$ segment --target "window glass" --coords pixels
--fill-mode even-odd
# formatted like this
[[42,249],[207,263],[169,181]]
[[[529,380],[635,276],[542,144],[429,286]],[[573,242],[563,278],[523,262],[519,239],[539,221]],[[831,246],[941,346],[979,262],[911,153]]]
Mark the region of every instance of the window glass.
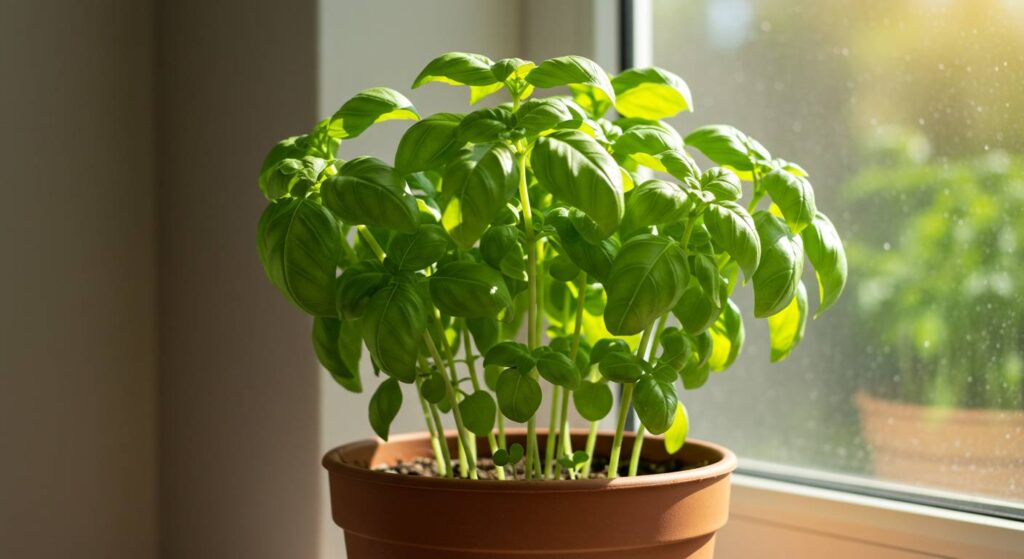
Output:
[[[704,124],[731,123],[764,144],[774,156],[799,163],[810,173],[819,209],[830,216],[844,238],[850,262],[849,282],[839,303],[809,325],[803,343],[783,362],[771,365],[766,323],[746,315],[747,344],[735,368],[714,376],[705,387],[685,394],[694,436],[723,442],[746,458],[980,496],[1024,504],[1024,74],[1024,2],[1007,0],[705,0],[692,2],[652,2],[653,62],[683,77],[692,88],[695,110],[672,120],[683,132]],[[818,295],[814,273],[808,265],[805,282],[813,307]],[[742,308],[750,310],[749,289],[739,288]]]

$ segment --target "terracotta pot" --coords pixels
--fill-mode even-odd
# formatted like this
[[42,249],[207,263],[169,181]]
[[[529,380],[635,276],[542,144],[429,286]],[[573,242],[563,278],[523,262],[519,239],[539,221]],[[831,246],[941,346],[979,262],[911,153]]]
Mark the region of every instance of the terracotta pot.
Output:
[[[708,465],[685,471],[610,480],[549,481],[475,481],[417,477],[372,471],[374,466],[433,455],[427,434],[393,436],[390,441],[364,440],[333,449],[322,461],[329,474],[333,520],[345,530],[349,559],[523,559],[524,554],[533,559],[653,559],[712,558],[715,534],[727,521],[730,490],[730,475],[736,465],[736,458],[728,449],[698,441],[688,441],[676,456],[688,463]],[[649,461],[670,459],[659,439],[650,436],[643,446],[642,456]],[[595,454],[608,456],[612,433],[600,434]],[[509,430],[507,441],[525,443],[525,430]],[[573,448],[584,447],[586,431],[573,430]],[[628,458],[633,439],[630,434],[623,444],[623,455]],[[486,456],[486,440],[479,440],[480,454]],[[455,435],[448,433],[449,446],[455,449]],[[545,434],[540,432],[540,448],[544,448]]]
[[881,399],[862,392],[856,398],[865,438],[872,448],[875,474],[880,479],[902,482],[933,488],[1019,500],[1024,496],[1024,411],[944,408]]

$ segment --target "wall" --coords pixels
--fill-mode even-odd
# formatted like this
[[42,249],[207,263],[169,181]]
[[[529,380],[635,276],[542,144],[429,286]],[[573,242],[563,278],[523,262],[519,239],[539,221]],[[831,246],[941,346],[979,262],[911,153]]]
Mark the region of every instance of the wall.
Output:
[[0,20],[0,165],[3,169],[3,216],[0,220],[0,309],[0,558],[156,558],[156,272],[152,142],[152,3],[147,1],[105,0],[86,3],[62,1],[4,3]]
[[269,0],[223,1],[184,0],[161,2],[157,15],[159,50],[157,69],[159,196],[161,491],[160,522],[163,558],[314,558],[317,544],[319,458],[318,371],[309,344],[310,321],[284,301],[265,278],[256,253],[256,224],[265,204],[255,182],[263,156],[276,140],[304,129],[316,119],[317,50],[316,3],[312,0],[283,3]]

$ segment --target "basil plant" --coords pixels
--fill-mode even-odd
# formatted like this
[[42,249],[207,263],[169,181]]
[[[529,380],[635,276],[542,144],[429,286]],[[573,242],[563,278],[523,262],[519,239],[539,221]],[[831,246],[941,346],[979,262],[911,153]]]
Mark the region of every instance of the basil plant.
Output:
[[[660,68],[632,68],[612,78],[592,60],[570,55],[536,63],[514,58],[495,61],[479,54],[447,53],[429,62],[412,84],[413,89],[434,82],[469,88],[470,105],[502,91],[511,101],[465,113],[420,114],[407,97],[387,87],[361,91],[305,135],[285,139],[272,148],[261,169],[258,185],[270,203],[258,225],[258,248],[269,279],[295,306],[313,316],[313,346],[320,361],[342,387],[360,393],[359,364],[365,349],[375,372],[386,376],[369,400],[369,423],[383,439],[407,395],[421,408],[442,474],[477,478],[477,440],[486,441],[500,480],[521,471],[527,480],[589,476],[598,422],[613,411],[613,386],[622,386],[608,476],[619,476],[623,431],[631,406],[639,417],[638,441],[647,433],[662,434],[670,452],[682,446],[689,422],[677,389],[695,390],[734,362],[744,343],[744,323],[731,295],[739,283],[752,285],[755,317],[767,319],[774,361],[783,358],[800,342],[810,310],[802,278],[805,255],[818,274],[819,314],[838,298],[847,277],[842,243],[828,218],[817,209],[811,184],[800,165],[772,157],[760,143],[729,125],[706,126],[683,136],[662,120],[693,109],[692,95],[683,79]],[[390,120],[415,120],[398,143],[392,163],[338,149],[373,125]],[[570,405],[592,425],[585,449],[574,449],[568,434]],[[542,383],[550,384],[551,433],[543,450],[538,444],[537,415],[543,399]],[[526,423],[527,447],[505,444],[506,422]],[[458,461],[440,438],[447,413],[458,429]],[[715,165],[702,170],[686,147],[701,153]],[[640,452],[637,443],[625,473],[636,475]],[[535,96],[553,87],[568,95]]]

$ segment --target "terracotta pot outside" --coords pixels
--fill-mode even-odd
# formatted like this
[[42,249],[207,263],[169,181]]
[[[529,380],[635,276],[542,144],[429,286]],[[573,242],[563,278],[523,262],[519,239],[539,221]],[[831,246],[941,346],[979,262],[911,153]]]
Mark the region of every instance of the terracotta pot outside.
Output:
[[864,436],[872,449],[875,474],[880,479],[895,481],[939,489],[1019,500],[1024,497],[1024,411],[942,408],[882,399],[863,392],[856,395]]
[[[475,481],[417,477],[371,471],[372,467],[433,455],[427,433],[393,436],[390,441],[364,440],[335,448],[322,461],[329,474],[332,517],[345,531],[349,559],[652,559],[713,558],[715,532],[725,525],[728,515],[731,472],[736,468],[736,458],[727,448],[690,439],[675,456],[689,463],[709,463],[705,466],[686,471],[608,480],[552,481]],[[641,455],[650,462],[670,459],[659,437],[647,437]],[[613,433],[600,433],[595,454],[608,456]],[[525,445],[525,429],[507,430],[508,443],[518,442]],[[587,431],[573,429],[573,449],[584,448]],[[623,455],[628,459],[633,440],[631,433],[623,443]],[[481,456],[488,456],[486,438],[478,441]],[[447,433],[449,448],[456,448],[455,433]],[[539,431],[540,448],[544,448],[546,433]]]

